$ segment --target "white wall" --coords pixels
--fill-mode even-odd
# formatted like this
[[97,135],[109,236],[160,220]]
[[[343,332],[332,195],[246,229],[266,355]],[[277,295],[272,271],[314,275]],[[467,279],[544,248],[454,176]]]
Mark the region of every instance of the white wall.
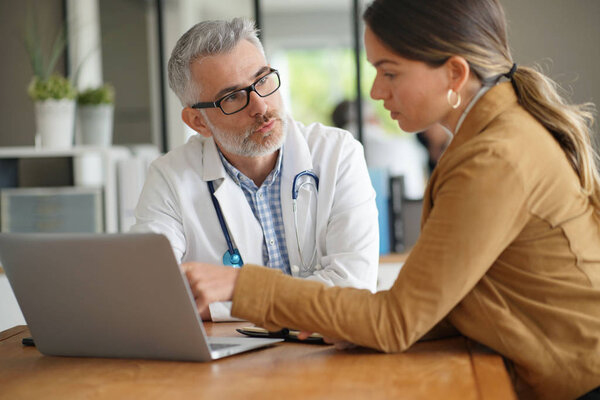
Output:
[[[35,127],[33,114],[34,106],[26,91],[33,74],[24,45],[24,37],[27,5],[35,4],[35,10],[41,19],[38,29],[50,44],[55,37],[62,20],[62,0],[27,1],[17,0],[1,0],[0,5],[0,50],[3,60],[0,64],[0,122],[0,146],[30,146],[34,145]],[[64,72],[64,63],[60,58],[56,70]]]
[[531,66],[535,63],[540,63],[548,74],[572,94],[572,101],[579,103],[591,101],[600,104],[600,78],[598,65],[600,65],[600,47],[597,43],[600,38],[600,0],[501,0],[506,12],[508,23],[509,40],[515,61],[519,64]]

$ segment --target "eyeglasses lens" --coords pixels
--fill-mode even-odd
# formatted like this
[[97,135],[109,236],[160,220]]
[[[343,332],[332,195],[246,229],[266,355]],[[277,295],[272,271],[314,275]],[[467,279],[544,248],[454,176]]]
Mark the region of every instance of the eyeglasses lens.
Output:
[[[247,106],[249,93],[245,90],[237,90],[221,100],[220,105],[224,113],[229,114],[236,113]],[[264,97],[271,95],[280,87],[280,81],[277,73],[272,72],[259,79],[254,85],[254,90],[259,96]]]

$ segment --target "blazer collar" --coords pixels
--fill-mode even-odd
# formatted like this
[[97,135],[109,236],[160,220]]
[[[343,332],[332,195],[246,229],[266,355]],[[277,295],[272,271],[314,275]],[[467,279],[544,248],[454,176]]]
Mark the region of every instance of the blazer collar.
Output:
[[[508,109],[517,105],[517,97],[511,84],[507,82],[496,85],[483,95],[468,113],[459,130],[455,135],[450,144],[442,156],[442,159],[464,143],[478,135],[482,131],[495,119],[502,113]],[[430,178],[424,194],[423,208],[421,218],[421,227],[423,227],[427,219],[433,205],[432,191],[439,174],[439,168],[435,168]]]
[[455,135],[445,153],[450,152],[477,135],[481,132],[499,115],[508,109],[516,105],[518,99],[510,82],[504,82],[493,87],[486,93],[482,96],[469,112],[459,130]]

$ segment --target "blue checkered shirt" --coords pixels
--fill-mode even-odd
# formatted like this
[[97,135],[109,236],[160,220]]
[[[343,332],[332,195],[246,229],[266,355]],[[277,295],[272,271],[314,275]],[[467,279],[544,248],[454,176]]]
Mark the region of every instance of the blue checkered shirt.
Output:
[[289,260],[285,237],[281,205],[281,172],[281,167],[283,150],[281,147],[276,164],[259,189],[251,179],[247,177],[226,160],[219,150],[219,155],[226,171],[236,184],[241,187],[255,217],[259,222],[263,231],[263,263],[270,268],[279,269],[290,275]]

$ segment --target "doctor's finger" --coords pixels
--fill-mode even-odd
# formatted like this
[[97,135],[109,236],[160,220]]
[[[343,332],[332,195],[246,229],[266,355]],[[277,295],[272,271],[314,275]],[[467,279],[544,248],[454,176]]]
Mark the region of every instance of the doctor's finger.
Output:
[[180,264],[181,271],[187,274],[193,271],[197,270],[202,267],[202,263],[196,262],[187,262]]
[[196,266],[194,266],[185,270],[185,274],[188,281],[192,289],[192,291],[197,292],[205,290],[213,284],[213,280],[203,269]]
[[195,301],[197,310],[201,315],[206,313],[206,311],[208,308],[209,304],[204,297],[200,296],[202,297],[195,297]]
[[195,280],[202,275],[201,267],[200,267],[199,263],[186,263],[181,265],[181,267],[183,271],[188,279],[189,280]]

